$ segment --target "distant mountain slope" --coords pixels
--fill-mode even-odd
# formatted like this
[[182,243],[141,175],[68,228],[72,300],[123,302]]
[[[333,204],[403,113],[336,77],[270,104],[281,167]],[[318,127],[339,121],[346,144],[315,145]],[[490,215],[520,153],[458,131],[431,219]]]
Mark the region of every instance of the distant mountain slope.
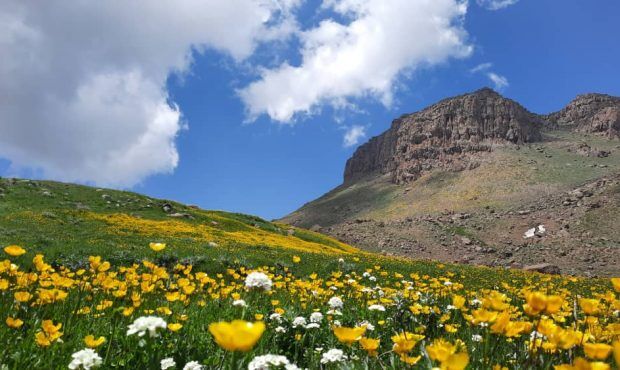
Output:
[[123,262],[141,258],[149,252],[148,246],[149,242],[166,242],[169,246],[167,250],[176,258],[203,256],[217,256],[219,250],[236,251],[239,259],[248,258],[250,251],[256,251],[267,259],[275,255],[285,256],[300,253],[340,254],[355,253],[356,249],[329,237],[283,224],[271,223],[254,216],[216,211],[207,211],[174,202],[156,199],[134,193],[54,182],[13,179],[0,179],[0,245],[17,244],[27,246],[29,250],[46,254],[47,258],[55,259],[59,262],[84,261],[84,257],[90,255],[101,255],[110,260]]
[[[360,147],[347,163],[343,184],[282,219],[286,223],[323,232],[364,249],[414,257],[499,266],[521,267],[541,263],[553,263],[568,273],[603,275],[620,274],[620,228],[613,226],[620,224],[620,142],[609,133],[616,127],[613,113],[619,107],[618,98],[597,94],[582,95],[559,112],[544,116],[531,113],[518,104],[488,89],[444,100],[419,112],[396,119],[390,129]],[[525,231],[545,224],[546,233],[524,239]]]

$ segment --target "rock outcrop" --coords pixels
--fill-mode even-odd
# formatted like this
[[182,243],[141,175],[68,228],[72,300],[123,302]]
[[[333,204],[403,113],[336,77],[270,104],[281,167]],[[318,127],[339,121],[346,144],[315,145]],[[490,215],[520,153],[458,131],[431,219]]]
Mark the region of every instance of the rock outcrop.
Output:
[[517,103],[502,96],[489,88],[485,88],[472,93],[446,99],[421,111],[401,117],[393,121],[390,129],[361,146],[347,162],[344,175],[345,183],[351,182],[370,174],[391,174],[394,183],[402,183],[415,180],[425,171],[435,168],[440,168],[458,171],[477,166],[475,157],[478,153],[491,151],[493,146],[499,144],[520,144],[542,140],[540,131],[544,124],[543,120]]
[[601,133],[611,138],[616,137],[620,137],[620,97],[616,97],[603,94],[585,94],[577,97],[563,109],[557,112],[550,114],[545,117],[554,127],[563,128],[568,128],[579,132],[592,133]]

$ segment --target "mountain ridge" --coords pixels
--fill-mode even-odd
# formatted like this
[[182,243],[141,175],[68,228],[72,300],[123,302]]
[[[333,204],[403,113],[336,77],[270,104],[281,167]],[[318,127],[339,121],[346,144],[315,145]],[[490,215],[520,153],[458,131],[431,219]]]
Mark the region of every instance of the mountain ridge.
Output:
[[[522,267],[540,262],[553,262],[569,273],[594,274],[619,273],[620,260],[611,254],[620,244],[620,232],[615,232],[608,222],[620,222],[619,190],[616,185],[620,169],[617,153],[620,148],[615,132],[617,125],[616,109],[620,109],[620,98],[596,93],[581,94],[559,111],[546,114],[532,113],[515,101],[505,98],[491,89],[484,88],[474,92],[444,99],[424,109],[395,119],[389,129],[359,147],[345,166],[343,183],[322,196],[283,218],[283,222],[325,233],[364,249],[411,257],[496,266]],[[547,225],[546,235],[525,240],[524,232],[541,224]],[[574,198],[592,184],[603,184],[593,197]],[[452,215],[467,215],[462,219],[451,220]]]

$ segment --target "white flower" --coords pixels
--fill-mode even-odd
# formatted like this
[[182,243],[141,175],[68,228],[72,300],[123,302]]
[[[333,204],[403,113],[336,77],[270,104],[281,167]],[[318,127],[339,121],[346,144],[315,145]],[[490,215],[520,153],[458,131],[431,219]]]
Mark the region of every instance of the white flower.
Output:
[[172,367],[176,366],[176,364],[173,358],[166,358],[162,360],[161,360],[160,364],[161,368],[161,370],[165,370]]
[[537,339],[542,339],[546,338],[543,334],[535,330],[530,333],[530,341],[533,341]]
[[251,273],[246,277],[245,282],[245,286],[248,288],[255,288],[262,289],[267,291],[271,290],[272,282],[270,278],[265,274],[261,272],[255,272],[257,271]]
[[337,297],[333,297],[329,299],[328,304],[330,308],[334,310],[337,309],[342,309],[343,307],[343,302],[341,298]]
[[344,355],[343,351],[339,349],[330,349],[330,350],[322,354],[321,362],[322,364],[335,363],[342,362],[347,359],[346,355]]
[[477,299],[473,299],[470,303],[472,306],[476,306],[482,304],[482,301],[476,298]]
[[339,258],[338,262],[341,264],[345,262],[343,258]]
[[248,370],[269,370],[273,368],[278,368],[283,367],[287,370],[300,370],[296,365],[290,363],[290,362],[285,356],[268,354],[267,355],[257,356],[250,362],[248,366]]
[[453,285],[453,283],[449,281],[445,281],[444,284],[444,286],[449,286]]
[[233,301],[232,305],[238,307],[247,307],[247,305],[245,301],[241,299],[240,299]]
[[472,341],[477,342],[482,342],[483,338],[481,335],[475,334],[473,335],[472,336]]
[[145,335],[148,330],[150,337],[154,337],[158,336],[157,329],[166,329],[167,325],[165,321],[162,318],[154,316],[144,316],[136,319],[132,324],[128,326],[127,336],[132,335],[137,333],[140,337]]
[[457,308],[453,305],[447,305],[446,308],[446,310],[454,310]]
[[365,272],[361,275],[365,278],[369,277],[370,275],[370,273],[366,271],[367,272]]
[[204,368],[199,362],[195,361],[193,361],[186,363],[186,364],[183,368],[183,370],[201,370]]
[[334,320],[332,324],[334,325],[332,326],[338,327],[342,326],[340,321],[338,320]]
[[275,332],[280,333],[285,333],[287,331],[286,328],[282,327],[283,326],[279,326],[275,328]]
[[375,327],[369,322],[365,320],[358,324],[358,326],[365,326],[368,331],[374,331]]
[[102,358],[92,349],[88,348],[79,351],[72,354],[72,360],[68,366],[68,368],[72,370],[76,369],[80,369],[88,370],[100,366],[102,363]]
[[321,322],[323,318],[323,317],[322,313],[318,312],[313,312],[310,316],[310,322],[317,323]]
[[308,323],[307,322],[305,318],[300,316],[295,318],[292,323],[293,328],[295,328],[300,326],[304,326]]
[[377,280],[375,276],[370,276],[369,279],[370,281],[375,282]]
[[320,328],[320,324],[318,323],[310,323],[305,326],[306,329],[311,329]]
[[326,312],[328,313],[326,314],[330,315],[334,315],[338,316],[342,315],[342,312],[338,310],[330,310]]
[[281,322],[282,321],[282,317],[281,314],[276,313],[272,313],[269,317],[270,320],[273,321]]
[[377,304],[373,304],[368,307],[368,310],[373,311],[379,311],[384,312],[386,310],[384,306]]

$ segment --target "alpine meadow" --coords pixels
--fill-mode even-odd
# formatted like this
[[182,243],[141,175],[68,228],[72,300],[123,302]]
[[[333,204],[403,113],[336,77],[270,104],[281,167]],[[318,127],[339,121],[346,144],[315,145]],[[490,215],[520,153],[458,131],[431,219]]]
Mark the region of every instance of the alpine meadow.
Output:
[[58,2],[0,1],[0,349],[0,370],[49,369],[246,370],[620,370],[620,82],[616,0],[581,2],[514,0],[222,0]]

